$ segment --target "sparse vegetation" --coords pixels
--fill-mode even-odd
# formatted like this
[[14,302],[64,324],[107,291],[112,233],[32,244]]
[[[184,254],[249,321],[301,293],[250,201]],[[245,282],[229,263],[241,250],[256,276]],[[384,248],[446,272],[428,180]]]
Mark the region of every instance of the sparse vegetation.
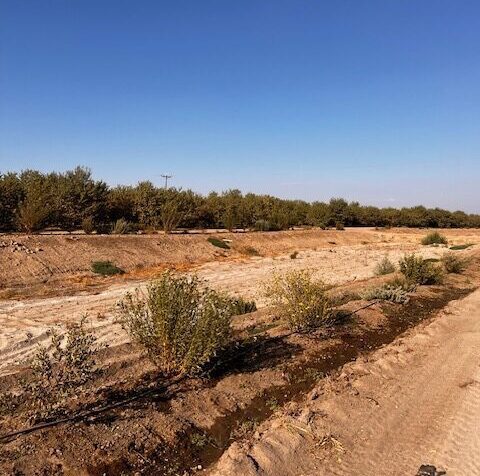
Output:
[[114,264],[110,261],[96,261],[92,263],[91,269],[94,273],[99,274],[103,276],[109,276],[121,274],[125,272],[120,268],[119,268]]
[[254,432],[258,425],[259,424],[257,420],[252,418],[253,419],[248,419],[243,421],[238,427],[233,430],[230,436],[231,439],[241,439]]
[[152,361],[166,374],[191,374],[197,372],[227,344],[230,336],[230,319],[232,315],[231,301],[224,296],[204,286],[198,278],[176,275],[167,270],[159,279],[148,286],[146,293],[127,294],[120,306],[120,317],[122,324],[133,339],[144,348]]
[[277,307],[281,317],[287,321],[292,330],[297,331],[307,331],[320,325],[327,322],[329,314],[329,303],[326,293],[325,285],[320,281],[314,279],[310,270],[295,270],[282,274],[275,274],[272,280],[265,284],[265,295],[270,302]]
[[213,237],[208,237],[207,240],[210,243],[214,246],[215,246],[222,249],[230,249],[230,247],[227,243],[220,239]]
[[336,230],[341,231],[345,230],[345,227],[343,223],[341,222],[336,222],[335,226]]
[[447,253],[442,257],[441,261],[447,273],[451,273],[460,274],[465,270],[468,264],[468,261],[457,256],[452,253]]
[[85,327],[85,317],[78,324],[72,325],[64,336],[60,335],[53,331],[51,337],[51,351],[46,347],[40,346],[31,365],[34,380],[28,384],[26,389],[32,397],[31,405],[35,412],[42,417],[51,415],[62,407],[64,399],[74,394],[78,395],[83,385],[93,378],[97,370],[95,364],[94,355],[97,349],[95,345],[97,339]]
[[386,285],[366,290],[365,292],[361,294],[362,299],[364,299],[368,301],[375,300],[389,301],[390,302],[401,304],[408,302],[409,298],[408,294],[409,290],[403,286],[387,284]]
[[376,276],[380,276],[390,274],[396,271],[396,267],[395,266],[390,260],[388,256],[384,256],[384,258],[379,262],[375,268],[374,273]]
[[249,256],[260,256],[260,255],[259,251],[255,248],[251,246],[248,246],[244,248],[243,247],[242,252],[245,254]]
[[463,250],[468,248],[474,245],[471,243],[468,244],[464,244],[451,246],[450,249],[451,250],[455,251],[456,250]]
[[435,284],[441,283],[443,276],[443,272],[440,267],[428,262],[421,257],[416,256],[414,253],[410,255],[407,255],[402,258],[399,263],[399,267],[401,272],[405,277],[408,283],[424,285]]
[[436,231],[434,231],[425,236],[421,241],[422,246],[423,245],[437,245],[442,244],[447,246],[448,242],[447,238],[443,235]]
[[257,307],[255,301],[247,301],[241,297],[237,297],[239,298],[235,298],[229,299],[232,307],[232,315],[241,315],[250,313],[256,311]]

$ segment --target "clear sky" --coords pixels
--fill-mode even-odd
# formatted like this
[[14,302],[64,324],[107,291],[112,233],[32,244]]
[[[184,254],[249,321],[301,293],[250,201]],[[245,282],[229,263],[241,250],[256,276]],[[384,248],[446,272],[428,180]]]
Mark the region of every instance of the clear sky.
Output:
[[398,206],[419,204],[480,212],[480,2],[476,0],[188,0],[0,0],[0,170],[64,170],[81,164],[91,167],[95,176],[113,184],[149,179],[161,184],[160,173],[174,173],[173,185],[202,192],[232,188],[310,200],[341,196],[367,204]]

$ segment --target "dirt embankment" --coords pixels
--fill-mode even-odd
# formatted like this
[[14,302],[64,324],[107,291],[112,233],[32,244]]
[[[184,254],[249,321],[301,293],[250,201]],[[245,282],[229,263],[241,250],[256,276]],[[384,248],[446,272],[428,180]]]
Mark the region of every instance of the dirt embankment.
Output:
[[[426,234],[426,230],[399,229],[379,230],[364,228],[354,228],[344,231],[301,230],[263,233],[222,233],[217,236],[229,241],[232,250],[225,250],[212,246],[207,240],[208,234],[138,235],[110,235],[106,236],[68,235],[0,235],[0,297],[30,297],[36,295],[54,295],[76,292],[92,286],[104,286],[112,281],[95,279],[91,269],[92,262],[110,260],[128,273],[115,281],[144,278],[165,267],[176,267],[180,269],[189,269],[207,262],[248,258],[254,250],[261,256],[270,257],[300,250],[328,249],[337,246],[365,245],[379,243],[418,244],[420,237]],[[477,242],[480,235],[478,230],[443,230],[452,243]]]

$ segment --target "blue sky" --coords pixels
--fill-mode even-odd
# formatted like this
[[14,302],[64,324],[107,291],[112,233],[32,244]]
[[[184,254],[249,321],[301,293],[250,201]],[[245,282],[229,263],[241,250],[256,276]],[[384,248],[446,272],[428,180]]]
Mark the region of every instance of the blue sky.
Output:
[[480,213],[480,2],[455,0],[338,0],[325,1],[303,0],[177,0],[173,1],[121,0],[0,0],[0,170],[65,170],[79,164],[91,167],[95,176],[113,184],[149,179],[161,184],[161,172],[174,173],[173,185],[202,192],[232,188],[310,200],[323,200],[336,196],[382,206],[427,205]]

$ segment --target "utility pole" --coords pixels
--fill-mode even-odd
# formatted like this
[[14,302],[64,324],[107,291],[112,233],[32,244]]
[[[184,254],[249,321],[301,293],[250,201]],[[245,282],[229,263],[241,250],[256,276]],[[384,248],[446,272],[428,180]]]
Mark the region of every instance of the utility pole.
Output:
[[172,178],[174,176],[172,175],[162,174],[161,177],[165,178],[165,189],[169,188],[168,187],[168,179]]

